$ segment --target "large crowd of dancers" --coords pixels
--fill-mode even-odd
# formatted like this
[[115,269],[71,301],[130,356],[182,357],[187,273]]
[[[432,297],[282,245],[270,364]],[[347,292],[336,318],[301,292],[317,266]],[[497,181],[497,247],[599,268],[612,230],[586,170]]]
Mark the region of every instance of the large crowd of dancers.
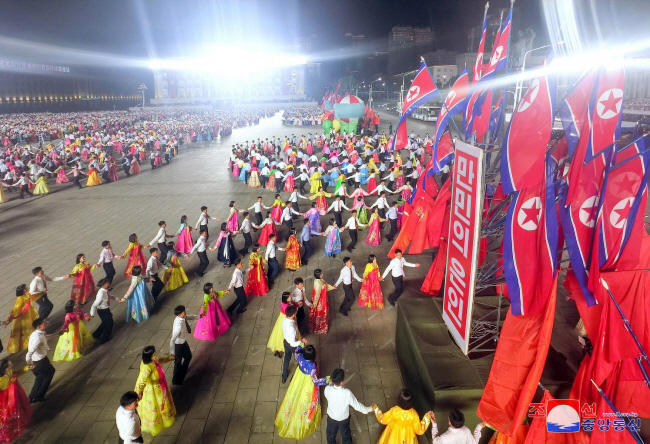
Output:
[[[249,297],[264,297],[274,285],[282,268],[294,272],[294,286],[281,294],[279,315],[268,338],[267,347],[282,360],[281,383],[288,383],[290,362],[293,358],[298,363],[274,421],[279,436],[302,440],[318,429],[321,418],[319,386],[326,386],[328,443],[334,443],[339,431],[345,444],[351,442],[349,406],[365,414],[372,412],[385,427],[379,443],[411,442],[433,423],[433,436],[438,432],[432,411],[420,418],[412,406],[412,398],[407,389],[400,392],[397,405],[384,413],[376,405],[363,406],[344,385],[345,373],[339,367],[327,376],[320,375],[316,362],[316,348],[304,338],[309,334],[327,334],[331,318],[329,292],[342,288],[344,298],[337,312],[346,317],[355,304],[378,311],[384,308],[384,280],[390,275],[393,288],[385,301],[394,306],[403,292],[405,268],[420,265],[406,261],[399,249],[382,273],[374,253],[361,259],[366,262],[359,274],[354,264],[354,251],[361,232],[367,245],[375,248],[385,240],[392,243],[400,228],[404,200],[409,199],[424,165],[426,139],[413,138],[404,152],[390,152],[386,136],[309,135],[259,140],[233,145],[228,168],[241,185],[261,189],[256,202],[231,202],[219,218],[212,215],[207,206],[195,209],[196,214],[182,215],[177,229],[168,233],[166,221],[159,221],[154,239],[144,244],[135,232],[125,237],[128,242],[123,254],[116,255],[109,240],[102,241],[94,263],[80,252],[69,274],[50,278],[40,266],[33,268],[33,282],[16,287],[16,303],[3,324],[12,326],[6,351],[14,354],[26,349],[26,367],[15,371],[7,358],[0,363],[0,442],[9,442],[23,432],[31,415],[31,404],[47,401],[46,395],[55,370],[48,358],[47,319],[53,307],[47,296],[48,283],[72,279],[71,299],[65,304],[65,317],[52,358],[53,362],[79,360],[95,342],[109,343],[114,327],[111,303],[126,303],[126,322],[142,323],[155,314],[162,292],[174,290],[190,282],[182,263],[195,254],[200,259],[196,275],[203,278],[210,265],[209,252],[216,252],[216,260],[233,273],[226,289],[204,282],[202,304],[197,313],[190,314],[182,304],[175,308],[168,353],[149,345],[143,349],[139,374],[132,390],[123,395],[115,417],[122,442],[142,442],[142,432],[155,436],[174,423],[176,409],[162,364],[174,361],[171,385],[182,385],[193,356],[186,339],[189,334],[202,341],[216,341],[246,309]],[[314,270],[310,293],[300,271],[317,249],[322,249],[325,255],[342,261],[337,281],[327,282],[321,269]],[[473,441],[478,440],[483,423],[472,433],[465,427],[462,413],[454,409],[449,416],[450,429]],[[114,294],[115,260],[127,260],[124,275],[130,285],[124,294]],[[26,395],[15,377],[30,368],[36,376],[30,395]],[[225,310],[220,300],[231,291],[236,297]],[[85,325],[97,315],[100,325],[92,333]],[[92,271],[102,267],[104,276],[96,282]],[[262,192],[263,188],[274,193],[272,201]],[[361,284],[355,292],[354,280]]]

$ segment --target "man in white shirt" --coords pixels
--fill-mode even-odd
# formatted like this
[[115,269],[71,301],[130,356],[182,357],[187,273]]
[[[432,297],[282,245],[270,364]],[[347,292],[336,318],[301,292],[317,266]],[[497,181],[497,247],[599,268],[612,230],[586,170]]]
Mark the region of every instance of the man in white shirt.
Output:
[[[191,328],[186,318],[186,311],[185,306],[179,304],[174,310],[175,318],[173,324],[172,333],[170,341],[170,354],[174,356],[174,367],[172,381],[172,385],[182,385],[186,376],[190,362],[192,358],[192,354],[189,346],[184,336],[186,332],[191,335]],[[204,287],[208,285],[212,288],[212,284],[206,284]]]
[[250,213],[246,210],[243,214],[243,219],[239,229],[236,233],[242,233],[245,241],[244,247],[238,251],[243,256],[247,255],[249,248],[253,245],[252,237],[250,233],[252,226],[250,220]]
[[388,218],[390,225],[390,231],[386,237],[389,242],[392,242],[394,238],[398,233],[397,223],[399,203],[396,201],[392,203],[392,207],[386,212],[386,217]]
[[244,279],[243,264],[240,257],[234,260],[235,268],[229,285],[226,291],[228,294],[232,288],[236,296],[235,300],[226,310],[230,317],[233,318],[233,314],[237,309],[236,313],[240,314],[246,311],[247,297],[244,287],[245,283]]
[[350,257],[344,257],[343,260],[345,266],[341,269],[339,278],[333,286],[338,287],[340,283],[343,283],[344,295],[344,299],[338,311],[345,316],[347,316],[355,300],[355,296],[352,287],[352,278],[356,279],[359,283],[363,281],[358,275]]
[[279,262],[277,261],[276,254],[276,250],[284,251],[284,248],[277,247],[276,242],[276,235],[272,233],[269,236],[269,241],[266,250],[265,255],[265,259],[268,265],[267,276],[269,289],[273,284],[274,280],[277,276],[279,274],[280,268]]
[[[300,212],[298,199],[300,198],[307,199],[307,198],[299,193],[297,187],[294,187],[292,192],[288,200],[292,203],[292,207],[295,211]],[[293,218],[296,219],[296,217]]]
[[130,391],[123,394],[120,400],[120,405],[116,412],[116,422],[119,438],[119,444],[128,444],[143,443],[140,419],[136,409],[138,405],[139,396],[135,391]]
[[328,402],[327,409],[327,427],[326,432],[327,444],[336,444],[336,436],[340,430],[343,444],[352,444],[352,440],[350,426],[350,413],[349,408],[351,407],[363,414],[367,414],[373,411],[372,407],[365,406],[358,401],[353,393],[348,389],[343,387],[345,376],[344,369],[338,368],[331,373],[330,385],[326,386],[324,390],[324,395]]
[[351,215],[348,219],[344,227],[342,228],[346,228],[350,236],[351,242],[346,248],[350,253],[354,249],[357,242],[357,231],[359,227],[365,227],[366,225],[360,223],[357,218],[357,210],[351,210]]
[[464,415],[459,409],[454,409],[449,412],[448,426],[450,426],[446,432],[439,436],[438,436],[438,426],[433,411],[429,415],[432,422],[432,434],[433,444],[475,444],[479,442],[481,438],[481,434],[482,430],[485,425],[484,421],[478,424],[475,429],[473,434],[464,424],[465,420]]
[[[327,210],[327,212],[334,211],[334,216],[338,227],[343,227],[342,216],[342,209],[351,210],[342,202],[340,194],[335,196],[335,201],[331,204]],[[342,185],[343,191],[345,189]]]
[[158,257],[160,252],[157,248],[154,247],[149,250],[151,255],[148,261],[145,276],[151,280],[152,284],[151,292],[153,297],[154,301],[157,301],[157,298],[160,294],[164,288],[164,284],[160,278],[159,279],[158,273],[164,268],[163,264],[159,261]]
[[285,224],[288,228],[287,239],[289,236],[289,234],[293,228],[293,215],[300,215],[300,213],[293,209],[291,201],[285,201],[285,207],[282,212],[281,217],[281,222]]
[[304,281],[302,277],[298,277],[294,279],[295,288],[292,292],[291,297],[292,304],[298,308],[296,319],[299,332],[305,332],[304,327],[305,313],[304,309],[304,305],[311,306],[311,304],[305,296]]
[[149,245],[155,245],[157,243],[160,254],[159,258],[160,262],[164,263],[166,259],[168,252],[167,243],[167,239],[175,237],[175,235],[166,235],[166,222],[161,220],[158,224],[159,228],[157,235],[150,241]]
[[297,311],[297,307],[293,305],[289,305],[284,312],[286,316],[282,323],[284,351],[282,374],[282,384],[286,383],[288,376],[290,359],[294,354],[295,350],[302,342],[307,342],[300,339],[300,333],[299,335],[296,319]]
[[111,337],[113,326],[113,317],[109,307],[110,307],[110,299],[112,296],[109,290],[110,282],[107,278],[101,278],[98,283],[99,290],[98,291],[94,302],[91,307],[90,312],[91,319],[97,314],[102,322],[92,334],[95,339],[105,344]]
[[402,255],[402,251],[399,249],[395,249],[395,257],[390,262],[388,266],[382,275],[381,280],[384,280],[388,273],[391,272],[392,281],[396,289],[387,298],[392,307],[403,292],[404,265],[405,266],[418,268],[421,264],[417,263],[410,263],[405,260]]
[[190,256],[196,251],[199,258],[200,262],[197,272],[197,276],[201,277],[205,274],[205,270],[206,270],[209,264],[209,260],[207,256],[206,250],[207,246],[207,238],[208,234],[207,230],[202,230],[199,237],[193,247],[188,256]]
[[[301,171],[301,173],[296,177],[296,181],[297,181],[299,185],[299,189],[300,193],[306,194],[305,187],[304,189],[305,183],[307,183],[311,185],[311,182],[308,175],[305,171]],[[300,170],[300,166],[305,166],[300,164],[299,168]]]
[[115,256],[112,250],[111,243],[107,240],[102,241],[102,242],[102,250],[100,256],[96,265],[98,266],[101,265],[106,275],[105,279],[107,279],[111,285],[112,281],[116,273],[113,264],[113,259],[121,259],[121,256]]
[[212,217],[208,215],[208,206],[201,206],[201,213],[199,218],[195,226],[195,229],[198,229],[200,232],[205,230],[207,237],[209,237],[208,224],[212,218],[212,220],[219,221],[220,219],[216,217]]
[[[263,220],[262,209],[267,209],[271,208],[267,206],[262,203],[262,198],[263,197],[259,196],[257,198],[257,202],[252,205],[252,206],[247,209],[250,210],[254,210],[254,211],[256,218],[257,225],[258,225],[262,224]],[[254,230],[257,231],[257,229]]]
[[42,318],[38,318],[31,323],[34,329],[29,338],[27,354],[25,358],[29,368],[33,371],[35,378],[34,384],[29,396],[30,403],[46,401],[45,396],[54,375],[55,371],[47,356],[49,348],[45,334],[45,329],[48,323]]
[[47,292],[47,281],[57,282],[68,278],[69,274],[61,277],[50,278],[45,275],[42,267],[35,267],[32,271],[35,277],[30,283],[29,292],[36,300],[37,304],[39,305],[38,312],[40,318],[47,319],[53,308],[53,303],[48,299]]

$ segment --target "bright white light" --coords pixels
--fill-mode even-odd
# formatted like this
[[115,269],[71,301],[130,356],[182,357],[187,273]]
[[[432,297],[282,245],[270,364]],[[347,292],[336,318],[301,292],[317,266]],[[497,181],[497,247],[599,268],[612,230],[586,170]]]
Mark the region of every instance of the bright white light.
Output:
[[266,51],[258,51],[235,47],[225,46],[215,46],[205,52],[202,56],[196,57],[172,59],[154,59],[149,62],[149,67],[153,70],[163,70],[167,69],[208,73],[234,78],[256,72],[279,68],[303,65],[307,63],[307,58],[301,55],[277,53]]

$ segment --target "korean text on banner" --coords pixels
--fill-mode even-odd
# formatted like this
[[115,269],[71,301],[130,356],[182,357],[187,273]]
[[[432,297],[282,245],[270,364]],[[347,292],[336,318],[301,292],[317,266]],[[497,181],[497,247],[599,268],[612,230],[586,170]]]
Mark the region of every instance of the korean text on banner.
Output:
[[447,259],[447,274],[444,291],[443,318],[457,344],[464,353],[468,354],[471,320],[478,253],[478,248],[483,197],[483,152],[478,148],[460,141],[456,143],[455,162],[452,174],[452,190]]

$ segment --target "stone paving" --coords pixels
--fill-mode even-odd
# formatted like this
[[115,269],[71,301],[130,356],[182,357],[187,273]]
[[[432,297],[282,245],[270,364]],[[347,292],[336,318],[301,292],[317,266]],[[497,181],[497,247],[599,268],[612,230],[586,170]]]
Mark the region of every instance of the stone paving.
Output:
[[[71,187],[43,197],[10,202],[0,206],[0,312],[4,317],[13,304],[15,286],[30,282],[32,267],[42,265],[49,277],[70,273],[77,253],[85,253],[90,263],[97,260],[103,239],[111,240],[116,254],[122,253],[130,233],[138,233],[141,243],[147,243],[156,235],[159,220],[167,220],[170,235],[178,228],[181,215],[186,214],[191,224],[197,223],[201,205],[207,205],[211,215],[225,218],[230,199],[241,209],[251,205],[260,194],[268,204],[274,199],[271,191],[249,188],[231,176],[226,166],[230,146],[236,142],[282,135],[315,132],[316,127],[282,127],[279,114],[253,127],[238,129],[223,141],[185,145],[172,164],[151,172],[145,163],[142,174],[112,184],[80,190]],[[314,269],[323,268],[327,282],[336,281],[345,253],[335,259],[324,256],[324,237],[312,241],[317,248],[309,263],[293,273],[283,269],[272,291],[263,297],[249,298],[248,310],[234,322],[229,331],[212,343],[189,340],[194,355],[185,385],[171,389],[177,409],[176,423],[154,438],[145,434],[146,443],[276,443],[291,442],[276,435],[273,418],[289,384],[280,383],[281,361],[265,348],[269,334],[279,312],[281,291],[290,289],[296,276],[304,277],[309,296]],[[190,282],[178,290],[162,294],[152,317],[141,324],[125,324],[125,304],[111,304],[116,323],[112,342],[92,348],[83,358],[71,363],[55,363],[56,373],[46,402],[35,405],[32,423],[19,443],[113,443],[118,441],[114,418],[121,394],[135,386],[143,346],[154,345],[161,354],[167,354],[175,305],[185,304],[189,313],[197,314],[202,301],[202,284],[213,281],[216,288],[226,288],[233,269],[224,269],[211,252],[209,269],[203,279],[194,275],[199,258],[182,259]],[[316,346],[321,375],[326,375],[339,365],[346,370],[347,385],[364,404],[376,403],[383,409],[393,406],[402,383],[394,351],[396,310],[389,305],[383,310],[373,311],[354,305],[350,317],[343,317],[336,310],[344,295],[341,289],[330,292],[330,332],[326,335],[307,335],[308,341]],[[54,350],[63,316],[63,305],[70,295],[71,280],[48,285],[50,298],[55,306],[48,329],[51,350]],[[351,421],[355,444],[375,443],[383,429],[373,417],[354,413]],[[408,258],[423,265],[420,269],[407,268],[405,297],[420,297],[419,285],[431,261],[429,253]],[[365,245],[363,232],[352,257],[360,274],[370,253],[378,254],[381,272],[387,264],[385,240],[378,248]],[[121,297],[128,287],[122,275],[126,261],[117,261],[113,293]],[[307,443],[325,442],[324,420],[321,429],[303,441]],[[34,382],[30,371],[19,379],[27,393]],[[16,366],[24,366],[24,352],[11,356]],[[393,289],[389,279],[383,286],[385,296]],[[222,302],[226,307],[234,297],[231,292]],[[165,366],[169,382],[173,364]],[[94,271],[95,280],[104,276],[102,270]],[[91,330],[99,323],[98,318],[87,325]],[[350,239],[344,231],[342,238],[344,247]],[[211,225],[211,233],[217,233],[218,224]],[[235,241],[237,248],[244,242],[239,236]],[[5,343],[10,329],[3,330]],[[279,226],[279,232],[284,235],[287,228]],[[278,254],[281,264],[285,254]]]

